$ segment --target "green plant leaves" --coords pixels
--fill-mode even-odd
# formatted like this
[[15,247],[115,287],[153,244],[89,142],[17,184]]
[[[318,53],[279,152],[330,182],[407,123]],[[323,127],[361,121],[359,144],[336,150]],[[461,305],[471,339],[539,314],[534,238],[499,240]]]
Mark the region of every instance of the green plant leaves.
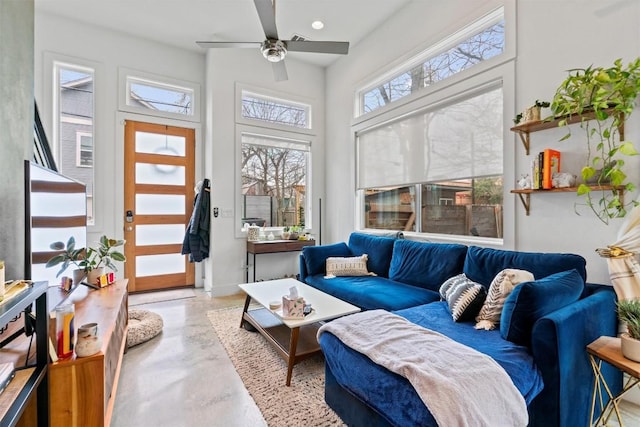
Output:
[[[558,87],[551,103],[552,112],[558,119],[558,126],[567,126],[572,116],[580,116],[580,126],[586,133],[588,158],[582,172],[583,181],[595,180],[596,184],[604,188],[594,191],[585,184],[578,186],[577,195],[585,197],[585,204],[607,225],[610,218],[624,217],[627,212],[618,189],[610,187],[623,186],[627,187],[627,176],[623,170],[625,156],[634,156],[639,154],[631,142],[621,140],[622,127],[635,107],[640,90],[640,57],[628,64],[624,64],[622,59],[615,60],[612,66],[607,68],[591,66],[568,70],[568,75]],[[570,133],[560,138],[561,142],[571,137]],[[628,202],[626,206],[639,204],[634,201]],[[591,198],[600,197],[597,201]]]

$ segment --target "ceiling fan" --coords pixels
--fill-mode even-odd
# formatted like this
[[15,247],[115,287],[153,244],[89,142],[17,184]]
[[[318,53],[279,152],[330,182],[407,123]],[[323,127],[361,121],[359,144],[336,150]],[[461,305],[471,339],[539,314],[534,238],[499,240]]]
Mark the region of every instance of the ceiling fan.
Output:
[[275,80],[280,81],[287,80],[288,76],[284,61],[287,52],[304,52],[338,54],[348,54],[349,42],[321,41],[297,40],[283,40],[279,39],[275,21],[275,0],[258,0],[254,0],[258,15],[265,34],[266,38],[263,42],[232,42],[200,41],[195,42],[201,47],[206,48],[250,48],[259,47],[264,57],[272,63]]

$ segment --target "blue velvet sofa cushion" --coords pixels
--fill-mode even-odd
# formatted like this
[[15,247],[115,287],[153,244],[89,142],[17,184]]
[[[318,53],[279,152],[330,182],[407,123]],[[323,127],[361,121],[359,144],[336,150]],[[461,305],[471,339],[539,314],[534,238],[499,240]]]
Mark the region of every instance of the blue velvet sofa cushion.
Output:
[[520,345],[531,346],[531,335],[534,323],[539,319],[578,300],[584,291],[584,280],[576,270],[572,270],[556,273],[534,281],[523,283],[517,286],[507,298],[501,315],[500,332],[503,338]]
[[326,279],[321,275],[306,276],[306,283],[326,293],[355,305],[364,310],[378,309],[397,310],[438,301],[440,297],[438,293],[425,289],[416,287],[377,276],[341,277]]
[[307,274],[312,275],[320,274],[325,275],[325,268],[326,258],[331,257],[346,257],[353,256],[348,246],[343,242],[332,244],[333,245],[307,246],[303,247],[302,252]]
[[[377,412],[382,414],[396,426],[438,426],[431,414],[407,379],[376,364],[360,353],[351,349],[330,333],[320,335],[319,343],[325,356],[325,361],[340,385],[369,405]],[[542,378],[529,351],[523,347],[502,339],[498,330],[484,331],[475,330],[472,323],[455,323],[451,317],[445,302],[437,302],[395,312],[412,322],[443,334],[454,340],[477,350],[493,358],[499,365],[503,367],[527,402],[529,404],[543,388]]]
[[348,245],[354,256],[359,256],[366,253],[368,257],[367,267],[369,271],[374,273],[379,276],[384,277],[388,277],[389,273],[389,269],[395,238],[378,236],[361,233],[351,233]]
[[448,279],[461,273],[467,251],[467,246],[456,244],[431,243],[406,240],[395,240],[389,272],[389,279],[438,292],[441,285]]
[[470,246],[464,264],[464,273],[473,281],[480,283],[488,288],[496,274],[506,268],[521,269],[531,272],[536,279],[545,277],[551,274],[557,273],[572,269],[575,269],[586,282],[586,262],[583,257],[573,254],[520,252]]

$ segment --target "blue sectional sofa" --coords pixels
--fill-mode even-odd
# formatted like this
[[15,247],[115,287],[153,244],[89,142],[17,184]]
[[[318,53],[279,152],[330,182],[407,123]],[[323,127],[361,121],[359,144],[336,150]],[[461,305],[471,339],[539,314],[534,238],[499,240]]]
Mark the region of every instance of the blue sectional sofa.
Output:
[[[504,368],[526,400],[530,426],[565,426],[588,425],[593,377],[585,346],[602,335],[616,336],[615,294],[609,286],[586,283],[586,261],[580,256],[572,254],[518,252],[452,244],[428,243],[352,232],[349,242],[304,248],[300,257],[300,278],[308,284],[366,310],[384,309],[404,317],[414,323],[441,333],[456,341],[489,355]],[[435,420],[407,380],[383,368],[347,346],[331,333],[324,333],[319,340],[326,362],[325,400],[348,425],[406,426],[413,425],[435,426]],[[474,322],[454,322],[446,301],[440,301],[439,287],[448,279],[463,272],[470,279],[488,288],[494,277],[506,267],[531,271],[536,280],[510,296],[505,303],[519,308],[510,312],[514,317],[506,318],[504,309],[500,330],[480,331],[473,328]],[[324,265],[327,257],[352,257],[368,254],[367,268],[376,276],[357,276],[325,277]],[[615,391],[621,388],[622,378],[620,372],[607,366],[604,374]],[[568,288],[573,288],[571,300],[562,299]]]

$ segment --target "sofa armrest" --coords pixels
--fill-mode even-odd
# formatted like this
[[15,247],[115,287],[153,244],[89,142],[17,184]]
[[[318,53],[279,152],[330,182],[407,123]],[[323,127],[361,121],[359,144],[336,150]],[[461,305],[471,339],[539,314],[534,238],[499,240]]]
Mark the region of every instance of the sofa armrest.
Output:
[[[532,353],[543,378],[544,388],[531,404],[530,413],[533,415],[529,426],[563,426],[590,425],[589,416],[594,379],[586,348],[588,344],[603,335],[615,336],[617,332],[615,294],[610,288],[597,290],[592,294],[538,320],[533,327],[532,336]],[[614,392],[620,389],[622,382],[621,372],[610,366],[605,366],[603,370],[608,383]],[[537,419],[543,415],[545,419]]]
[[299,256],[299,281],[303,282],[304,283],[307,276],[308,276],[308,272],[306,266],[304,255],[301,253]]

